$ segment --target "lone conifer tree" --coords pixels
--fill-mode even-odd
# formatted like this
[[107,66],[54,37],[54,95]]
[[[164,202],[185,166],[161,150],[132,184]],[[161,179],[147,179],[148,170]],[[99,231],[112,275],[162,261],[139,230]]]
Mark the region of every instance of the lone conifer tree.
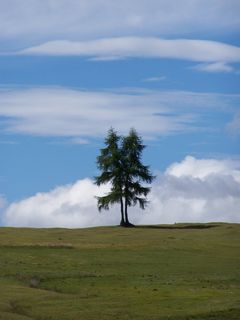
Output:
[[128,214],[128,206],[134,206],[138,203],[141,209],[145,209],[147,202],[146,197],[150,191],[150,188],[142,186],[141,183],[151,183],[155,177],[151,173],[148,166],[143,165],[141,161],[142,152],[146,148],[142,141],[141,136],[140,138],[135,129],[131,129],[128,136],[124,137],[122,143],[122,157],[124,164],[124,187],[123,192],[125,200],[125,206],[124,210],[125,216],[125,221],[127,225],[129,225]]
[[142,164],[141,159],[142,152],[145,147],[142,142],[135,129],[131,129],[128,136],[124,137],[119,136],[111,127],[105,140],[105,148],[100,150],[100,154],[97,158],[97,163],[98,169],[102,172],[99,176],[95,178],[95,183],[99,186],[106,183],[111,183],[111,191],[106,195],[101,197],[97,197],[98,201],[98,208],[101,212],[102,208],[108,210],[110,205],[116,203],[120,203],[121,207],[121,220],[120,225],[129,227],[133,225],[129,222],[128,215],[128,207],[139,204],[141,209],[144,209],[147,203],[146,197],[150,191],[150,187],[145,187],[141,185],[142,182],[147,183],[151,183],[154,178],[150,172],[149,167]]
[[99,176],[95,178],[95,183],[99,186],[102,184],[111,183],[111,191],[105,196],[101,197],[97,197],[98,201],[98,208],[100,212],[102,209],[109,210],[109,204],[120,203],[121,207],[121,220],[120,225],[124,225],[124,215],[123,192],[123,168],[121,150],[119,147],[119,145],[121,138],[112,127],[108,132],[108,134],[105,140],[105,148],[100,150],[100,154],[97,158],[97,163],[98,169],[102,171],[102,172]]

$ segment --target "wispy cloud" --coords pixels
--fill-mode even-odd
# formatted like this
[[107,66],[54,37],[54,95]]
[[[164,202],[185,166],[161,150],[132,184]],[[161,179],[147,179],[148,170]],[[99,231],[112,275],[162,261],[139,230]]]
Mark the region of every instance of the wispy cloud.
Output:
[[145,82],[160,82],[166,80],[166,77],[164,76],[154,76],[156,77],[151,77],[143,79],[142,81]]
[[[131,219],[135,224],[152,224],[182,222],[202,222],[215,221],[240,222],[239,210],[240,204],[240,163],[232,160],[198,159],[188,156],[181,162],[172,164],[164,173],[158,175],[158,180],[152,185],[152,191],[149,197],[150,204],[146,211],[140,212],[138,208],[132,208],[129,210]],[[95,195],[104,195],[109,189],[109,185],[99,188],[89,179],[82,179],[73,184],[58,187],[46,193],[39,193],[21,201],[10,204],[4,213],[3,222],[6,226],[58,227],[82,227],[119,224],[119,208],[116,204],[109,212],[99,213],[97,212]]]
[[46,41],[55,39],[78,40],[103,37],[127,36],[131,35],[144,36],[177,36],[180,34],[190,35],[209,34],[232,34],[239,31],[240,21],[239,13],[240,9],[240,4],[238,0],[214,0],[210,1],[206,0],[171,0],[167,1],[163,0],[123,0],[120,2],[109,0],[93,0],[89,1],[69,0],[20,0],[0,1],[0,39],[7,40],[17,40],[14,45],[19,47],[19,43]]
[[48,144],[53,145],[85,145],[90,143],[90,141],[86,139],[79,137],[75,136],[77,137],[63,138],[52,140],[49,142],[48,143]]
[[214,73],[224,72],[225,73],[233,72],[234,70],[235,69],[231,66],[223,62],[215,62],[213,63],[209,63],[199,64],[193,67],[193,69],[200,71]]
[[0,144],[7,145],[14,145],[18,143],[16,141],[8,140],[0,140]]
[[234,113],[238,107],[240,96],[219,94],[172,91],[133,90],[103,91],[89,91],[73,90],[65,88],[37,88],[27,89],[5,88],[0,91],[0,113],[2,130],[9,133],[16,133],[33,135],[69,137],[76,143],[86,143],[89,139],[103,136],[110,126],[117,128],[120,132],[127,132],[130,127],[135,127],[140,133],[146,137],[156,138],[163,135],[191,132],[193,130],[212,130],[214,124],[204,120],[210,115],[209,119],[214,119],[213,115],[224,113]]
[[202,40],[179,39],[169,40],[159,38],[137,37],[119,37],[117,38],[107,38],[88,41],[52,41],[28,48],[18,52],[17,54],[30,55],[54,55],[52,56],[70,55],[90,57],[100,59],[113,59],[137,57],[150,58],[166,58],[206,62],[217,62],[218,64],[207,66],[211,69],[223,68],[225,62],[232,63],[240,61],[240,48],[236,46],[226,44],[221,42]]

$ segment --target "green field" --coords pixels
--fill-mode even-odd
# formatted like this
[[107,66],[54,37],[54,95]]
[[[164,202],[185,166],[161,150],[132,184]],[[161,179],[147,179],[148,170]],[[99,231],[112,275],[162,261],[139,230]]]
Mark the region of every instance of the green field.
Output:
[[83,229],[52,229],[0,228],[0,319],[6,320],[13,319],[19,320],[36,319],[40,320],[55,319],[83,320],[132,319],[205,320],[205,319],[226,320],[240,319],[240,224],[177,224],[169,226],[159,226],[130,228],[106,227]]

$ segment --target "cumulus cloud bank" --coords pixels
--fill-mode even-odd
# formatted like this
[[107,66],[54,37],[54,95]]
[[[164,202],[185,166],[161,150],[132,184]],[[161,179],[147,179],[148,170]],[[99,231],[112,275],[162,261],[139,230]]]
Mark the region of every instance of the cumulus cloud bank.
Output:
[[1,224],[2,220],[1,222],[2,218],[2,212],[3,214],[5,207],[6,209],[7,203],[7,202],[4,196],[5,195],[0,194],[0,226],[2,223]]
[[[143,211],[136,207],[130,209],[131,220],[137,224],[152,224],[182,222],[204,222],[213,221],[240,222],[240,165],[239,161],[227,160],[205,159],[197,159],[188,155],[182,162],[172,164],[164,173],[158,175],[157,179],[152,186],[152,191],[149,197],[150,203],[147,209]],[[109,189],[109,185],[99,188],[89,179],[83,179],[71,185],[58,187],[47,193],[40,193],[18,202],[10,204],[4,214],[4,225],[9,226],[50,227],[85,227],[105,225],[114,225],[119,223],[120,215],[117,204],[108,211],[100,213],[97,211],[95,196],[105,194]]]
[[6,201],[5,197],[1,194],[0,195],[0,210],[6,205]]

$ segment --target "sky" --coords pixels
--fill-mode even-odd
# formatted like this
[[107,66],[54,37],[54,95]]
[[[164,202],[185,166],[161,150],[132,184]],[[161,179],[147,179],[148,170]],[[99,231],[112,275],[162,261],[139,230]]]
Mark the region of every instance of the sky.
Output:
[[148,208],[143,212],[137,207],[131,209],[130,216],[134,223],[208,222],[213,221],[240,222],[240,15],[240,2],[236,0],[130,0],[126,1],[98,0],[0,0],[0,226],[65,227],[82,227],[119,224],[119,209],[116,205],[108,212],[98,214],[95,195],[105,194],[109,189],[109,185],[99,188],[94,185],[93,178],[97,175],[96,158],[109,128],[113,127],[121,134],[126,134],[132,126],[143,138],[146,148],[143,155],[143,160],[157,177],[153,184]]

